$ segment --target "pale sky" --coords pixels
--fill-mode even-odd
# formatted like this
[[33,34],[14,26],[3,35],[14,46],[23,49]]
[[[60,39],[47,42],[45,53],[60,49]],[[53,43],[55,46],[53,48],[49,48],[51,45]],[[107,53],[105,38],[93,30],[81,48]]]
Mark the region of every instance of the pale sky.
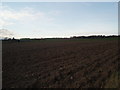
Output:
[[15,2],[4,2],[3,4],[2,2],[2,7],[0,9],[0,30],[1,28],[0,34],[1,32],[3,37],[4,36],[19,38],[37,38],[60,37],[65,37],[87,35],[114,35],[118,34],[118,3],[116,2]]

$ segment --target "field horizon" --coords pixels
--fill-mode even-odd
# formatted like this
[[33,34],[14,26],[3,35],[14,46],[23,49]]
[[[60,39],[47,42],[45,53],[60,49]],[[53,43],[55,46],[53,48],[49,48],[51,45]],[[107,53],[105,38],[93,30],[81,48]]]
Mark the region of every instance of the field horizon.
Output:
[[119,9],[120,3],[116,2],[95,2],[94,0],[87,2],[71,1],[71,0],[55,2],[48,1],[39,2],[39,0],[33,0],[30,2],[23,2],[19,0],[16,2],[6,2],[8,1],[0,3],[0,12],[2,12],[0,15],[0,34],[2,67],[2,88],[47,88],[120,88],[120,79],[119,81],[120,73],[120,58],[119,52],[120,48],[119,47],[120,35],[118,30],[119,26]]

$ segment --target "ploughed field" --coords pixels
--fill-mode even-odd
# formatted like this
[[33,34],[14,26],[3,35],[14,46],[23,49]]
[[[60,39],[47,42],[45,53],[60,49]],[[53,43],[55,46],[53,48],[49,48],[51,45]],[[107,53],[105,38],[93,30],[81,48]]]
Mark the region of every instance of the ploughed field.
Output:
[[98,88],[104,88],[111,75],[116,72],[118,72],[118,42],[119,41],[110,39],[106,40],[102,39],[85,39],[87,40],[65,39],[61,40],[57,39],[59,40],[47,40],[35,41],[15,42],[3,42],[2,58],[3,72],[3,88],[20,88],[18,87],[27,88],[58,88],[56,87],[65,88],[63,87],[70,88],[91,88],[89,87]]

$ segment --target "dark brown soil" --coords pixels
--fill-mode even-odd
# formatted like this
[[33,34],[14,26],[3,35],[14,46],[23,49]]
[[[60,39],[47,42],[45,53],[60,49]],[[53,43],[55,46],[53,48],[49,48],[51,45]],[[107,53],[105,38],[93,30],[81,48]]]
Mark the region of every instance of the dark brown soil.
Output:
[[112,74],[112,73],[117,71],[118,69],[118,41],[116,40],[66,40],[60,41],[60,43],[58,39],[58,41],[51,41],[21,42],[8,42],[3,43],[2,57],[3,71],[3,88],[20,88],[18,87],[27,88],[59,88],[57,87],[64,88],[89,88],[91,87],[96,88],[100,88],[104,87],[106,81]]

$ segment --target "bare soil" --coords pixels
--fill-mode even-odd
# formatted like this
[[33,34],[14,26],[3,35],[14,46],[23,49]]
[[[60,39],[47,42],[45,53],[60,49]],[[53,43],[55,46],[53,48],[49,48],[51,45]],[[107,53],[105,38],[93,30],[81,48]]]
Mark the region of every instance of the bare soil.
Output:
[[111,76],[113,72],[117,72],[118,70],[118,41],[116,40],[63,40],[57,41],[49,41],[21,42],[3,42],[2,56],[3,74],[3,88],[55,88],[92,88],[104,88],[106,81]]

